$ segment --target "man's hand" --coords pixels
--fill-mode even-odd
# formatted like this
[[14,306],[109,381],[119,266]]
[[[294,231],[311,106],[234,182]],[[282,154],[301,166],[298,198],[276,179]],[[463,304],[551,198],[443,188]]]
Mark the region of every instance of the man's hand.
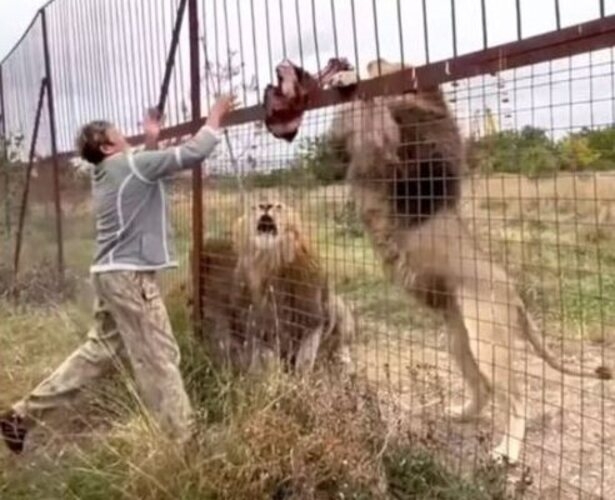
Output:
[[206,124],[214,129],[219,129],[226,116],[237,107],[238,103],[235,96],[231,94],[227,94],[219,97],[211,108],[209,116]]
[[147,111],[143,124],[146,149],[150,150],[154,149],[158,149],[158,140],[162,126],[162,121],[157,109],[156,108],[152,108]]

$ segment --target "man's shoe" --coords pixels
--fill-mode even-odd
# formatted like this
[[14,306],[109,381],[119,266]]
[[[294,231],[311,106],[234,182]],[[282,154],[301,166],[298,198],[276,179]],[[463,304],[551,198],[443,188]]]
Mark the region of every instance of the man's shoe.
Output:
[[18,415],[12,410],[0,415],[0,431],[5,442],[8,447],[13,453],[18,454],[22,452],[24,448],[24,444],[27,433],[23,418]]

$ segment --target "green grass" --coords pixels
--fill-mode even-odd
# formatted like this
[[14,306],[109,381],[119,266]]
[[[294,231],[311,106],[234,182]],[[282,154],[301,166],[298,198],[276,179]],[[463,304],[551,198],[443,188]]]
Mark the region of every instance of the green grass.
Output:
[[546,322],[547,328],[553,335],[606,341],[602,327],[613,324],[615,319],[611,307],[615,300],[615,242],[605,230],[586,221],[579,224],[531,219],[521,221],[514,219],[506,222],[501,229],[505,237],[492,240],[494,253],[502,262],[508,261],[508,266],[518,283],[521,294],[532,311]]
[[362,278],[356,277],[340,284],[337,289],[342,294],[356,304],[355,311],[360,318],[385,324],[393,330],[409,330],[429,327],[433,328],[437,318],[428,311],[422,310],[406,293],[399,289],[391,286],[382,278],[371,276],[367,276]]
[[434,457],[434,453],[420,447],[398,447],[391,450],[386,456],[384,461],[389,483],[389,493],[391,498],[400,500],[413,498],[425,500],[503,500],[513,498],[507,487],[505,478],[498,469],[488,465],[478,468],[470,476],[464,476],[454,472]]

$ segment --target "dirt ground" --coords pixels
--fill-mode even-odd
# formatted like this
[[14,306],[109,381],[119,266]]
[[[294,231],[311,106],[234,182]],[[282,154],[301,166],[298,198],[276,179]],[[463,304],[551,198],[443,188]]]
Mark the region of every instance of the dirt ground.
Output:
[[[562,375],[549,367],[527,347],[519,343],[515,370],[527,407],[527,435],[519,464],[508,472],[511,486],[525,485],[523,498],[558,499],[615,499],[615,385],[609,381],[604,382]],[[429,333],[418,337],[416,332],[401,332],[393,338],[383,328],[366,346],[356,346],[354,355],[359,370],[377,391],[392,432],[411,433],[440,451],[443,458],[460,470],[469,471],[487,457],[488,450],[499,441],[504,427],[503,417],[497,407],[491,406],[476,423],[457,424],[442,418],[445,406],[451,401],[456,404],[463,402],[464,390],[459,373],[445,349],[443,332]],[[615,346],[584,345],[582,358],[579,345],[567,340],[566,346],[549,346],[572,367],[582,362],[586,368],[602,363],[608,366],[615,366]]]

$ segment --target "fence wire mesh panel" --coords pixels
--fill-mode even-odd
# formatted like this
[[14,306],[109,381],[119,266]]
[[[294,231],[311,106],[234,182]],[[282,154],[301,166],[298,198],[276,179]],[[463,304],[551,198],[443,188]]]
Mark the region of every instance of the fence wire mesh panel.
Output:
[[[95,234],[93,225],[89,177],[90,167],[73,154],[77,133],[82,125],[94,119],[106,119],[130,138],[142,133],[143,118],[149,108],[163,107],[165,125],[172,126],[190,119],[190,99],[188,31],[184,14],[180,15],[180,1],[148,3],[144,2],[74,2],[70,1],[51,2],[37,16],[19,43],[3,61],[3,127],[7,153],[3,184],[3,232],[8,236],[2,251],[7,252],[6,265],[13,261],[22,201],[26,204],[21,246],[24,271],[41,267],[51,280],[57,266],[58,234],[55,219],[51,132],[48,109],[49,93],[45,93],[43,110],[36,143],[32,144],[39,90],[45,73],[45,44],[48,50],[55,111],[55,130],[60,167],[61,213],[66,225],[62,240],[68,274],[66,285],[79,284],[86,278],[94,250]],[[182,262],[187,261],[190,238],[191,204],[191,185],[180,178],[169,181],[169,196],[174,200],[172,214],[174,226],[178,227],[177,250]],[[36,155],[26,200],[23,196],[29,152],[32,147]],[[171,51],[175,29],[178,33],[175,52]],[[160,146],[167,146],[180,138],[167,139]],[[140,150],[139,136],[131,140]],[[43,36],[43,17],[45,17],[47,33]]]
[[[615,394],[609,371],[615,366],[615,255],[613,238],[615,185],[615,1],[456,0],[436,2],[349,0],[167,0],[57,0],[47,5],[0,66],[3,147],[0,294],[10,289],[17,252],[23,272],[59,271],[65,263],[64,289],[87,278],[95,239],[88,164],[77,159],[73,144],[80,125],[103,118],[124,132],[137,149],[143,148],[142,121],[147,108],[157,107],[165,116],[160,147],[174,147],[197,131],[220,94],[236,93],[241,107],[231,114],[216,151],[194,174],[187,170],[169,181],[167,199],[181,268],[165,277],[165,291],[191,300],[213,363],[247,370],[280,358],[294,371],[335,369],[340,382],[373,396],[382,432],[381,444],[370,460],[383,461],[388,483],[379,490],[383,498],[427,498],[415,479],[433,473],[431,458],[466,481],[458,483],[459,498],[504,498],[504,492],[528,498],[615,498]],[[420,456],[424,467],[389,455],[401,442]],[[59,192],[54,188],[54,158],[59,164]]]
[[[3,288],[10,285],[14,263],[26,262],[25,268],[33,275],[33,280],[38,284],[30,288],[35,300],[49,286],[55,289],[58,248],[59,241],[56,235],[54,197],[52,170],[49,162],[43,163],[44,158],[49,157],[51,140],[49,115],[47,111],[48,97],[46,80],[43,27],[40,16],[33,21],[20,43],[2,63],[3,95],[3,171],[4,177],[3,208]],[[17,239],[21,240],[17,247]]]

